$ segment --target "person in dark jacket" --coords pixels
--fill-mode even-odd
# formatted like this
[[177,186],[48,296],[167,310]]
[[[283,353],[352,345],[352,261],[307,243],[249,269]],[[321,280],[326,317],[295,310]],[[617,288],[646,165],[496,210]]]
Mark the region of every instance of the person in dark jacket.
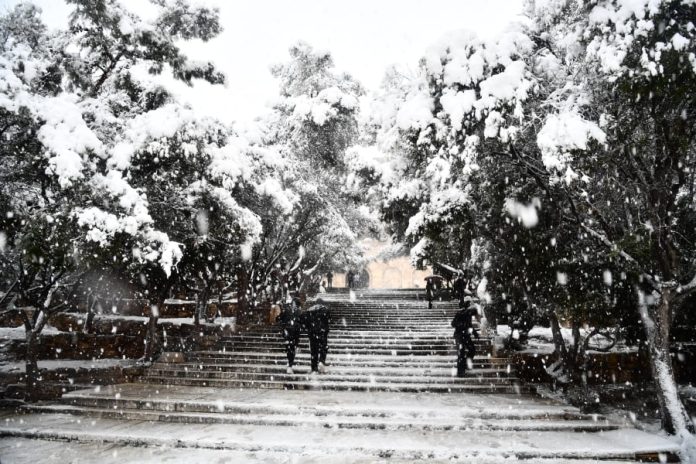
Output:
[[465,294],[464,289],[465,291],[465,283],[463,277],[461,273],[459,273],[453,283],[453,291],[454,295],[460,303],[463,303],[463,299]]
[[302,324],[306,329],[308,336],[310,345],[311,367],[311,372],[315,372],[326,373],[326,359],[328,351],[328,341],[330,317],[330,312],[324,301],[319,297],[302,315]]
[[327,279],[327,287],[325,288],[333,288],[333,274],[330,270],[326,275]]
[[473,324],[473,318],[477,313],[476,309],[471,306],[472,297],[466,297],[460,304],[460,309],[455,315],[451,324],[454,329],[454,336],[457,347],[457,377],[464,377],[466,372],[468,358],[472,363],[475,353],[475,345],[471,338],[472,334],[478,339],[479,335]]
[[284,339],[286,353],[288,361],[287,374],[293,374],[293,367],[295,358],[296,348],[300,338],[301,328],[300,314],[301,300],[296,297],[288,304],[281,305],[281,312],[276,319],[281,328]]
[[432,309],[433,305],[432,304],[434,297],[434,291],[435,291],[433,279],[429,277],[426,281],[425,291],[426,293],[426,298],[428,302],[428,309]]

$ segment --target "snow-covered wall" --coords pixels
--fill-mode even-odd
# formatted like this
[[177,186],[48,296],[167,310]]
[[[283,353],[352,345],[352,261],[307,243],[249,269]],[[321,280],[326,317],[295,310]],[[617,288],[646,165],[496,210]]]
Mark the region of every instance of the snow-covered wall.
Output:
[[[432,269],[429,267],[424,270],[417,270],[412,266],[410,257],[406,256],[395,257],[385,260],[377,258],[390,244],[386,242],[369,239],[361,241],[366,250],[366,256],[373,258],[365,268],[369,276],[369,284],[366,288],[379,289],[424,288],[425,284],[424,278],[432,273]],[[346,287],[346,274],[334,272],[333,287]]]

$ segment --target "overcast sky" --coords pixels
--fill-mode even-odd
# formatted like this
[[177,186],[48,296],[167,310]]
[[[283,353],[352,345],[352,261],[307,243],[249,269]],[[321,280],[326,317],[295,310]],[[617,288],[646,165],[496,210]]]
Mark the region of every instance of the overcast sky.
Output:
[[[186,48],[193,59],[213,60],[228,76],[228,88],[216,90],[198,83],[194,92],[181,88],[182,96],[198,109],[227,121],[248,121],[260,114],[277,93],[277,86],[269,71],[270,65],[286,60],[289,46],[299,40],[330,51],[339,70],[349,72],[369,90],[378,86],[387,66],[397,64],[415,67],[427,47],[449,31],[460,29],[471,29],[482,35],[490,36],[498,32],[521,11],[523,0],[225,0],[196,0],[196,2],[217,5],[220,9],[224,32],[212,42],[191,44]],[[67,22],[68,8],[62,0],[34,0],[43,9],[45,20],[50,27],[63,27]],[[148,0],[124,0],[131,9],[147,12]],[[0,13],[5,11],[21,0],[0,0]]]

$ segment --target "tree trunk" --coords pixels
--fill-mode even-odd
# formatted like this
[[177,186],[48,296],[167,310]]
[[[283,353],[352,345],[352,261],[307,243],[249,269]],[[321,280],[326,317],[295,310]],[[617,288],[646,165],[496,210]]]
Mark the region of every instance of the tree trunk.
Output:
[[583,339],[582,341],[580,330],[581,326],[581,321],[577,318],[572,318],[571,326],[573,338],[573,343],[567,361],[567,366],[574,379],[577,379],[579,374],[581,369],[583,376],[586,370],[584,351],[582,348]]
[[554,343],[556,351],[561,358],[565,365],[568,357],[567,349],[563,338],[558,318],[554,310],[549,310],[549,319]]
[[643,294],[639,293],[639,309],[646,335],[651,371],[653,376],[661,414],[662,427],[667,433],[682,435],[686,433],[695,433],[694,425],[679,396],[673,370],[670,352],[671,306],[677,294],[674,288],[663,288],[661,297],[657,305],[650,307],[646,304]]
[[562,384],[566,384],[571,380],[569,377],[568,358],[569,358],[566,346],[562,334],[561,329],[556,312],[552,308],[548,312],[553,341],[555,348],[554,352],[559,358],[546,368],[547,373],[553,377],[555,386],[556,380]]
[[25,363],[26,377],[26,385],[25,400],[29,402],[34,402],[40,400],[39,387],[39,383],[41,380],[38,365],[38,357],[37,344],[39,336],[32,331],[27,333],[26,342],[26,359]]

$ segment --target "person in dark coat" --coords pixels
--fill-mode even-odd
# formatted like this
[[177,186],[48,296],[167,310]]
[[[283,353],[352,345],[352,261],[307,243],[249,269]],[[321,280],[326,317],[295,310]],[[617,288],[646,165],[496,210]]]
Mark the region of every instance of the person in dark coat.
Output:
[[346,284],[347,288],[352,289],[354,286],[354,274],[352,270],[349,270],[347,274],[346,275]]
[[293,367],[295,358],[296,348],[300,338],[301,328],[300,314],[301,300],[296,297],[291,303],[282,305],[280,314],[278,315],[277,320],[281,328],[284,339],[285,347],[288,363],[287,374],[293,374]]
[[462,275],[459,273],[454,281],[453,286],[453,291],[454,295],[461,304],[464,298],[465,292],[464,293],[465,287],[465,283]]
[[433,279],[429,277],[426,281],[425,291],[426,293],[426,298],[428,302],[428,309],[432,309],[433,305],[432,304],[434,297],[434,291],[435,291]]
[[330,271],[329,271],[326,276],[327,278],[327,288],[332,288],[333,277],[333,273]]
[[451,324],[454,329],[454,336],[457,347],[457,377],[464,377],[466,372],[468,359],[473,360],[475,353],[475,345],[471,338],[472,334],[478,339],[479,335],[473,324],[473,318],[477,313],[476,309],[471,306],[471,297],[466,297],[460,304],[460,309],[455,315]]
[[328,351],[328,341],[330,318],[330,313],[329,309],[321,298],[318,298],[313,305],[308,308],[302,315],[302,324],[306,330],[309,338],[311,361],[311,372],[315,372],[326,373],[326,359]]

